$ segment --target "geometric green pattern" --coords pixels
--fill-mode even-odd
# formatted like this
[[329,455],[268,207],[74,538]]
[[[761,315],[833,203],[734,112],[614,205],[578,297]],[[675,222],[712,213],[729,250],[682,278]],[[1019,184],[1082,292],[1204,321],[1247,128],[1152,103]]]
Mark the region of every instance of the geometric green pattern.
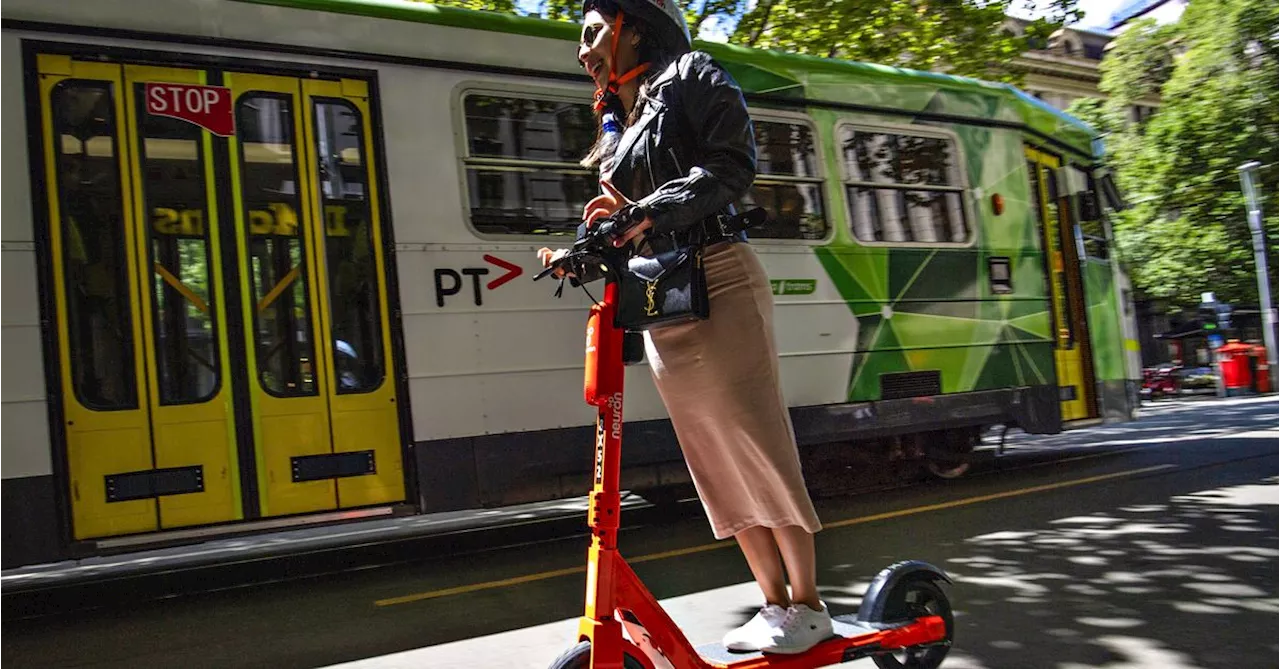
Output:
[[1099,381],[1124,381],[1126,373],[1124,348],[1116,343],[1123,343],[1123,333],[1119,320],[1121,311],[1115,289],[1111,263],[1088,258],[1084,266],[1085,292],[1088,302],[1087,315],[1094,359],[1095,373]]
[[986,254],[974,249],[839,249],[827,247],[816,249],[818,257],[859,322],[859,340],[849,383],[849,401],[862,401],[880,399],[879,376],[884,373],[927,370],[939,370],[944,393],[950,393],[1052,382],[1053,356],[1049,328],[1049,316],[1043,296],[1017,299],[985,294]]
[[[997,217],[987,196],[971,201],[976,240],[972,247],[906,248],[837,244],[816,249],[818,258],[859,323],[859,339],[847,389],[850,402],[880,399],[879,375],[889,372],[939,370],[944,394],[1031,384],[1053,384],[1054,356],[1042,250],[1026,172],[1022,136],[1013,131],[947,123],[961,145],[970,188],[979,193],[1000,193],[1005,211]],[[929,99],[920,98],[926,111],[959,113],[986,118],[1001,118],[1000,100],[990,97],[937,90]],[[1014,291],[1012,295],[990,294],[987,261],[991,256],[1009,257]],[[878,89],[881,98],[894,89]],[[1099,316],[1109,307],[1099,304]],[[900,98],[891,104],[903,106]]]

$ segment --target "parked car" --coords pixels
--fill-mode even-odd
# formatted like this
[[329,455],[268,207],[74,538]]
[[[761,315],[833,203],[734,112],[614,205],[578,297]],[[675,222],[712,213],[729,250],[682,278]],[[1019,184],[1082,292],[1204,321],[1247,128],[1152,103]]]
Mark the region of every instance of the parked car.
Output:
[[1166,396],[1177,396],[1181,389],[1181,376],[1179,372],[1183,369],[1180,365],[1169,363],[1164,363],[1153,367],[1144,368],[1142,372],[1143,376],[1141,392],[1142,399],[1159,399]]

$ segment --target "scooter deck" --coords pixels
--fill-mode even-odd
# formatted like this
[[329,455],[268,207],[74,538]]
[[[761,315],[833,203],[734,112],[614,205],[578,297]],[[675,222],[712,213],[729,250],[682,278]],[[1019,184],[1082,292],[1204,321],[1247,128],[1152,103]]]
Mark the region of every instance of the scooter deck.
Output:
[[[842,638],[850,639],[860,636],[877,632],[894,627],[894,625],[858,622],[855,614],[833,617],[833,628],[834,634],[831,638]],[[720,643],[703,645],[696,649],[700,656],[708,662],[719,664],[727,664],[755,659],[764,655],[759,652],[737,652],[728,650]]]

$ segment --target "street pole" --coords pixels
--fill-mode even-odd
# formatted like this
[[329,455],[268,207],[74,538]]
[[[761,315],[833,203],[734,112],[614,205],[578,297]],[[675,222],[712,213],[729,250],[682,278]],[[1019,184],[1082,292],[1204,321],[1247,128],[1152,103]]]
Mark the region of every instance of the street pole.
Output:
[[1252,235],[1254,248],[1260,310],[1262,314],[1264,344],[1266,348],[1268,364],[1273,376],[1276,372],[1277,359],[1276,342],[1276,317],[1272,307],[1269,277],[1267,267],[1266,246],[1262,220],[1262,214],[1254,184],[1253,174],[1260,166],[1259,161],[1249,161],[1238,168],[1248,208],[1248,220]]

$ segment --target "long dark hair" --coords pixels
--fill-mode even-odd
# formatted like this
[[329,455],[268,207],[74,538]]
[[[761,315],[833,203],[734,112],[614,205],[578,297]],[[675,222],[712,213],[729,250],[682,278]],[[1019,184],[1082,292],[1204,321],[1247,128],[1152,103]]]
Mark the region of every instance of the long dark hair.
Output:
[[[640,35],[638,47],[638,64],[650,63],[649,69],[640,76],[640,86],[631,114],[626,114],[619,96],[606,93],[604,109],[596,109],[597,139],[580,164],[588,168],[599,168],[605,172],[605,163],[612,160],[621,133],[605,133],[601,123],[605,114],[610,112],[627,128],[638,118],[642,100],[647,98],[651,82],[665,70],[676,57],[663,49],[658,40],[654,39],[649,25],[639,17],[624,12],[623,24],[630,27]],[[608,21],[614,21],[622,7],[614,0],[596,0],[587,6],[597,11]]]

